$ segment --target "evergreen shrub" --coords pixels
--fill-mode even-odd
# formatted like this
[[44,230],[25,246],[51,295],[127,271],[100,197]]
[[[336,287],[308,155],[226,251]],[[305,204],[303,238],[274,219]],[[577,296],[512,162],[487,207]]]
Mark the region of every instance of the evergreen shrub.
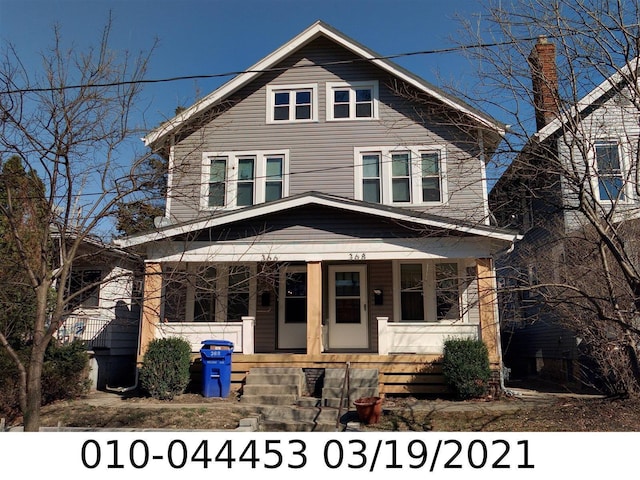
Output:
[[458,399],[469,399],[482,397],[488,392],[491,375],[487,346],[480,340],[468,339],[450,339],[445,341],[442,370],[446,381]]
[[186,340],[177,337],[153,339],[149,344],[144,356],[139,378],[141,388],[154,398],[168,401],[185,392],[190,380],[191,346]]

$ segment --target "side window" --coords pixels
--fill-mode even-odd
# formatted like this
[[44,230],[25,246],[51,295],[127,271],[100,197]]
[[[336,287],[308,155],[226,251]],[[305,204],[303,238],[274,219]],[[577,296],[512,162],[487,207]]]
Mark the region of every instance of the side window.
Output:
[[621,162],[619,146],[617,142],[598,142],[595,146],[596,163],[598,175],[598,189],[599,199],[603,201],[626,201],[624,187],[624,177]]
[[99,305],[100,289],[100,283],[102,279],[102,274],[101,270],[95,269],[75,269],[71,271],[69,279],[69,296],[76,295],[69,304],[73,308],[97,308]]

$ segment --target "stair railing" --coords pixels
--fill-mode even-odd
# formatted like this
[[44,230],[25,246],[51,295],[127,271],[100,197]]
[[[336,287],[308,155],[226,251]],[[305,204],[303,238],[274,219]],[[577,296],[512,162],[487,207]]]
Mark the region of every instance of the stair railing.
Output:
[[340,421],[342,414],[342,407],[344,402],[345,394],[345,388],[346,390],[347,405],[351,404],[350,403],[349,394],[350,389],[349,376],[350,378],[349,370],[350,366],[350,362],[345,362],[345,374],[342,386],[338,412],[336,420],[336,431],[340,430]]

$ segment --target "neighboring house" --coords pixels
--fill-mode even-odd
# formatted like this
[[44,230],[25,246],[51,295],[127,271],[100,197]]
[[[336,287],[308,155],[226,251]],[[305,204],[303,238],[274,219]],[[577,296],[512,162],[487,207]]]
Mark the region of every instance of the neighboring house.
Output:
[[85,343],[90,354],[91,380],[93,388],[103,390],[109,387],[127,387],[135,384],[135,378],[140,322],[140,302],[142,294],[142,282],[141,275],[142,261],[140,257],[123,250],[96,240],[87,238],[83,242],[70,272],[68,284],[59,288],[66,288],[70,297],[77,295],[72,299],[68,308],[70,312],[56,333],[57,340],[63,344],[78,340]]
[[268,56],[147,135],[144,144],[170,161],[166,214],[155,231],[121,239],[120,247],[146,247],[146,267],[139,361],[151,339],[174,334],[189,339],[195,354],[204,339],[228,339],[234,343],[232,384],[237,389],[252,366],[294,366],[315,371],[326,367],[379,369],[380,393],[419,393],[443,391],[438,365],[445,338],[481,338],[488,346],[493,369],[499,371],[500,355],[493,255],[511,246],[515,232],[489,226],[485,165],[502,139],[504,126],[319,21]]
[[[504,364],[511,369],[513,376],[520,377],[540,374],[564,382],[576,380],[579,371],[580,339],[560,325],[545,307],[535,287],[541,263],[537,261],[542,254],[549,260],[547,277],[561,282],[564,268],[570,269],[572,265],[566,264],[567,242],[571,235],[589,230],[588,223],[578,207],[579,198],[583,198],[602,218],[608,218],[612,225],[639,217],[640,198],[637,188],[637,152],[640,133],[640,112],[633,99],[637,99],[637,88],[628,82],[637,80],[638,58],[632,60],[582,98],[570,110],[563,110],[559,96],[554,44],[541,37],[530,55],[537,126],[537,132],[491,190],[489,197],[490,207],[498,225],[519,230],[523,237],[511,252],[497,260],[499,283],[505,293],[500,295]],[[603,282],[602,278],[592,278],[593,282]]]

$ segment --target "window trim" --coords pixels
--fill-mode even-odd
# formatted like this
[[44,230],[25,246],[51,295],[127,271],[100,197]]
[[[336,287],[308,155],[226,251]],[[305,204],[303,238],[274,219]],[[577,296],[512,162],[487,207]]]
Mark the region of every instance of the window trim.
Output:
[[[364,164],[361,158],[365,155],[380,155],[380,204],[401,206],[412,205],[418,205],[431,206],[448,204],[448,192],[446,148],[440,145],[425,145],[421,146],[409,146],[405,147],[391,146],[354,147],[354,199],[364,201],[363,181],[364,177],[363,170]],[[411,175],[410,180],[410,202],[401,201],[394,202],[392,187],[392,154],[403,153],[410,152]],[[437,152],[439,157],[440,201],[422,201],[422,154]]]
[[[248,316],[256,317],[257,273],[257,265],[254,263],[195,263],[187,265],[187,275],[191,275],[196,274],[198,269],[209,268],[216,268],[215,286],[217,297],[215,308],[215,317],[214,322],[208,322],[200,321],[199,323],[238,322],[242,319],[229,320],[227,317],[228,310],[228,286],[230,270],[241,266],[248,268],[249,274],[249,293]],[[195,298],[196,291],[195,282],[189,282],[186,289],[186,296],[185,315],[186,323],[195,322]]]
[[[592,186],[594,194],[598,202],[604,204],[629,204],[634,203],[633,195],[633,191],[627,178],[628,173],[627,152],[625,147],[625,143],[616,137],[605,137],[596,139],[593,143],[593,147],[591,151],[591,163],[594,173],[592,177]],[[625,198],[601,198],[600,193],[600,174],[598,166],[598,162],[596,152],[597,146],[615,145],[617,148],[620,171],[620,178],[622,182],[621,190]],[[613,175],[606,175],[602,178],[611,177]]]
[[[445,258],[436,260],[392,260],[392,267],[393,289],[394,292],[393,301],[394,320],[400,323],[441,324],[469,323],[468,306],[469,302],[468,295],[464,280],[462,276],[466,266],[465,262],[459,259],[450,259]],[[401,291],[401,265],[405,264],[418,264],[422,266],[423,289],[423,307],[425,314],[425,319],[421,320],[402,320]],[[444,263],[453,263],[457,264],[458,274],[458,287],[459,319],[437,319],[436,276],[436,264],[441,264]]]
[[[268,178],[266,174],[267,164],[267,158],[282,157],[282,198],[289,196],[289,150],[275,149],[273,150],[249,151],[203,152],[202,157],[201,190],[200,211],[213,211],[221,208],[226,210],[244,208],[244,205],[237,205],[238,168],[240,160],[251,158],[255,159],[254,172],[253,205],[261,204],[266,202],[266,185]],[[226,158],[225,194],[224,205],[218,206],[209,206],[210,182],[210,171],[212,160]]]
[[[318,122],[318,83],[306,83],[304,84],[292,84],[276,85],[278,84],[267,85],[266,96],[266,124],[273,124],[309,123]],[[295,95],[290,95],[289,106],[289,120],[275,120],[274,116],[275,110],[275,97],[276,93],[284,92],[293,93],[307,90],[311,90],[311,118],[307,119],[295,119]]]
[[[379,87],[377,79],[370,81],[346,82],[326,82],[326,122],[357,121],[366,121],[377,120],[379,117]],[[372,115],[369,117],[356,117],[356,103],[355,90],[359,89],[364,87],[370,87],[372,91]],[[334,118],[334,97],[333,92],[337,89],[349,89],[349,117],[339,118]]]

